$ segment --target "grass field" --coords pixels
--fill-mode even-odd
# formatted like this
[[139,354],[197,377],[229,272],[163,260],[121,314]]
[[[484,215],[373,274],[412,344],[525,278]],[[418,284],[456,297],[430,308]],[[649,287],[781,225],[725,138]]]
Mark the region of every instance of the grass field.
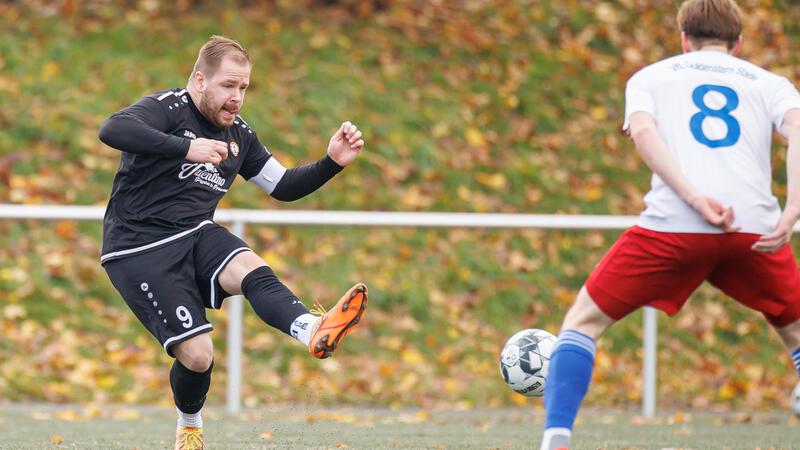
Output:
[[[543,419],[541,411],[522,409],[482,409],[469,411],[364,409],[278,407],[246,411],[235,418],[226,415],[222,409],[211,408],[205,413],[207,445],[214,449],[330,448],[377,449],[382,448],[467,449],[520,449],[536,447]],[[649,420],[629,414],[586,411],[580,418],[573,449],[795,449],[800,447],[800,421],[781,413],[752,415],[737,414],[665,415]],[[74,407],[15,405],[0,407],[0,448],[24,449],[61,448],[96,449],[171,449],[175,415],[168,408],[105,408],[101,411]]]

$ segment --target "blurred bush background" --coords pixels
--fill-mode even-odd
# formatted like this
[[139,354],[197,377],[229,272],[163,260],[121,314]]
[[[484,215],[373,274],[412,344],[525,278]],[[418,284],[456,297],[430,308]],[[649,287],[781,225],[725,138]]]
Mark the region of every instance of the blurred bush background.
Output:
[[[235,208],[603,214],[638,214],[650,175],[621,129],[626,78],[642,66],[681,51],[674,16],[679,2],[658,0],[258,1],[62,0],[0,3],[0,203],[105,205],[120,154],[97,141],[97,129],[109,114],[156,90],[184,86],[199,48],[212,33],[238,39],[252,54],[254,65],[243,115],[285,166],[319,159],[340,121],[352,120],[362,128],[368,146],[360,159],[318,193],[292,204],[280,204],[240,179],[220,206]],[[367,319],[336,358],[322,362],[309,358],[301,345],[262,324],[246,305],[244,399],[246,406],[286,403],[472,407],[541,404],[511,393],[502,383],[496,362],[504,340],[519,329],[537,326],[555,333],[579,286],[620,232],[589,232],[249,226],[246,240],[302,298],[330,303],[355,281],[367,281],[373,297]],[[124,305],[99,265],[100,223],[4,221],[0,223],[0,401],[170,404],[167,356]],[[796,376],[787,355],[762,318],[704,285],[675,319],[660,322],[658,369],[660,406],[680,409],[785,408]],[[791,1],[740,0],[745,13],[745,58],[799,82],[800,6]],[[637,312],[602,338],[588,404],[603,407],[637,407],[641,389],[641,315]],[[225,401],[225,312],[210,311],[217,356],[211,400]],[[776,194],[785,196],[785,145],[777,138],[774,165]]]

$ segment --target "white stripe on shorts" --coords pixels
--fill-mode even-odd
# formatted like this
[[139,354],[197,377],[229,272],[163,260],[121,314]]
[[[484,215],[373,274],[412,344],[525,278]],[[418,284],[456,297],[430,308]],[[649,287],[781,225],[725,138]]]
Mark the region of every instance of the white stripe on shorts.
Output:
[[191,335],[199,333],[201,331],[212,328],[212,325],[209,323],[193,329],[176,336],[174,336],[166,340],[163,345],[164,349],[168,352],[168,348],[171,343],[184,338]]
[[210,303],[213,309],[218,309],[218,306],[216,304],[215,281],[219,273],[232,257],[241,252],[252,250],[248,247],[241,247],[232,251],[223,261],[217,268],[214,272],[211,278],[210,285]]

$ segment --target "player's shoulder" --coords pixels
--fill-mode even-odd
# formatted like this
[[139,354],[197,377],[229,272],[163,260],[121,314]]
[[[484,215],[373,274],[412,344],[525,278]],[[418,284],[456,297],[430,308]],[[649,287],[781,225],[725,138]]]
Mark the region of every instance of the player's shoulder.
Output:
[[189,102],[188,93],[185,88],[173,88],[156,92],[144,97],[146,98],[159,103],[166,109],[170,111],[179,111],[187,107]]
[[231,128],[233,129],[234,133],[239,135],[246,139],[256,138],[256,134],[254,129],[250,125],[241,115],[237,115]]
[[670,57],[651,63],[641,68],[632,74],[628,81],[639,80],[646,80],[661,76],[666,72],[671,71],[675,64],[679,64],[682,55],[675,55]]

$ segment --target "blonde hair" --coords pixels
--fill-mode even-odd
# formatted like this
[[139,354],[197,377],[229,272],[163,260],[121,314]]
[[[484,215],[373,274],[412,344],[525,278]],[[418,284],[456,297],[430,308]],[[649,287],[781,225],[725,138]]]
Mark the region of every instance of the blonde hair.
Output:
[[742,12],[734,0],[687,0],[680,6],[677,16],[677,20],[681,31],[685,33],[695,47],[711,42],[725,43],[730,50],[735,46],[742,32]]
[[240,43],[234,40],[223,36],[214,35],[200,48],[198,56],[193,68],[192,73],[201,72],[207,76],[212,76],[220,66],[222,61],[226,56],[230,56],[239,63],[250,65],[250,56]]

